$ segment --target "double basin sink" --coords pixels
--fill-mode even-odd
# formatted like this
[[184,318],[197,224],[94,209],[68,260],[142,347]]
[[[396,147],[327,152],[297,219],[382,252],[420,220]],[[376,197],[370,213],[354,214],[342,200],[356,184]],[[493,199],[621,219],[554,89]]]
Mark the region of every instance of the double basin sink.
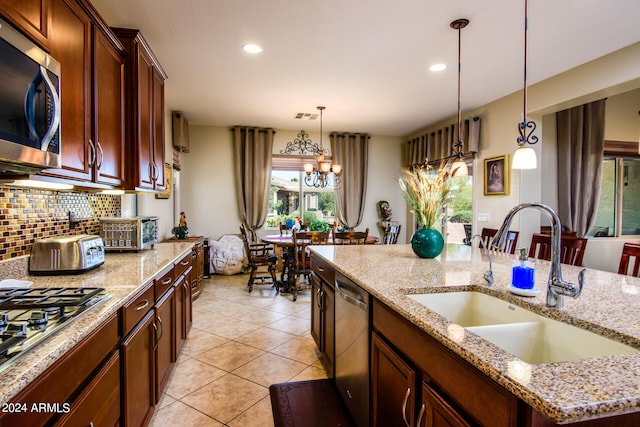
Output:
[[523,361],[532,364],[538,364],[567,361],[623,354],[639,353],[639,350],[597,334],[538,314],[498,298],[475,291],[453,292],[407,295],[412,299],[443,316],[453,323],[489,341]]

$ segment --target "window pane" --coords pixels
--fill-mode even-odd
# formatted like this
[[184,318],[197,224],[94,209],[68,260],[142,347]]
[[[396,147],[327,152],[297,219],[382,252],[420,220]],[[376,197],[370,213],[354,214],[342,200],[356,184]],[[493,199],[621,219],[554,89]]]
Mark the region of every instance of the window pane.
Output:
[[622,234],[627,235],[631,234],[636,235],[640,234],[640,209],[637,208],[640,206],[640,160],[636,159],[624,159],[623,164],[623,190],[622,229]]
[[595,223],[588,236],[601,237],[613,236],[615,232],[616,177],[616,159],[605,159],[603,163],[603,169],[599,207]]

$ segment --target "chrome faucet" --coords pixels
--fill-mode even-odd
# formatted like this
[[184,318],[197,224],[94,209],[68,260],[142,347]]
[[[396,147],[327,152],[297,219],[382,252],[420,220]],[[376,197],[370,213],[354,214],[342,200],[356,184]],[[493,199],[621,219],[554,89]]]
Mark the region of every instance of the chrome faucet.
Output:
[[485,243],[480,234],[475,234],[469,239],[469,244],[472,245],[475,238],[479,238],[479,240],[483,248],[485,253],[489,260],[489,270],[485,272],[483,276],[486,281],[489,287],[493,287],[495,284],[493,279],[492,260],[491,256],[487,247]]
[[570,296],[576,299],[580,294],[584,284],[584,277],[585,269],[580,271],[577,285],[563,280],[561,270],[561,224],[558,215],[549,207],[540,203],[534,202],[532,203],[522,203],[515,207],[507,214],[503,223],[491,242],[490,247],[497,247],[501,249],[505,247],[508,234],[511,223],[515,214],[524,209],[529,208],[533,208],[545,213],[549,218],[552,223],[551,236],[551,265],[549,277],[547,284],[547,306],[562,309],[563,305],[563,296]]

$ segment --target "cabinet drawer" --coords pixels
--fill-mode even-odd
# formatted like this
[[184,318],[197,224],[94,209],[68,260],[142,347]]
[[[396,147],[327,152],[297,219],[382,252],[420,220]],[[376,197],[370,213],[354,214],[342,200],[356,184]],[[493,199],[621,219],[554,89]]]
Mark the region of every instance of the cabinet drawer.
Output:
[[98,373],[75,402],[71,406],[71,411],[56,422],[55,426],[115,426],[118,422],[120,418],[120,361],[119,352],[115,352],[106,364]]
[[122,308],[122,314],[123,336],[126,336],[131,330],[144,316],[154,305],[154,287],[149,284],[147,288],[143,291],[133,300],[126,304]]
[[326,261],[322,258],[316,255],[312,254],[311,259],[311,265],[313,270],[332,287],[334,287],[335,277],[335,271],[331,265]]
[[190,252],[185,255],[178,261],[175,264],[175,276],[174,276],[176,279],[185,272],[188,267],[191,266],[192,262],[192,257],[194,256],[194,252]]
[[173,286],[175,279],[173,266],[167,268],[164,272],[160,273],[154,281],[155,293],[155,301],[159,301],[166,292]]

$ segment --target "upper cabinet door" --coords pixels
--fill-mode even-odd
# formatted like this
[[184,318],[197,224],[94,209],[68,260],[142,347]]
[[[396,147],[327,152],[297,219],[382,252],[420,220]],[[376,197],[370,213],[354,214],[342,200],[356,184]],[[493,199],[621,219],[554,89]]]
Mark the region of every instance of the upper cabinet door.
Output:
[[153,124],[153,86],[154,82],[153,71],[153,67],[151,59],[144,49],[139,48],[137,58],[137,78],[138,94],[131,94],[138,100],[137,111],[137,115],[138,119],[135,123],[137,134],[137,141],[132,146],[136,147],[138,151],[138,162],[139,178],[137,181],[136,186],[141,188],[154,189],[154,165],[153,150],[154,144],[153,133],[154,129]]
[[50,0],[0,0],[0,14],[28,36],[35,42],[45,48],[48,48],[49,20],[49,6]]
[[49,40],[52,56],[61,63],[61,102],[62,106],[61,131],[62,169],[50,170],[43,173],[52,175],[87,181],[91,181],[93,177],[92,166],[96,157],[95,146],[90,146],[91,138],[91,19],[74,0],[52,0],[51,5],[52,31]]
[[93,103],[94,139],[96,154],[95,169],[96,167],[95,182],[121,187],[124,183],[125,153],[124,149],[125,137],[124,127],[125,65],[124,59],[104,34],[94,27],[93,59],[94,99]]
[[165,163],[165,149],[164,126],[164,77],[156,70],[154,70],[153,79],[153,144],[152,148],[153,152],[154,174],[154,189],[163,191],[162,190],[166,189]]

